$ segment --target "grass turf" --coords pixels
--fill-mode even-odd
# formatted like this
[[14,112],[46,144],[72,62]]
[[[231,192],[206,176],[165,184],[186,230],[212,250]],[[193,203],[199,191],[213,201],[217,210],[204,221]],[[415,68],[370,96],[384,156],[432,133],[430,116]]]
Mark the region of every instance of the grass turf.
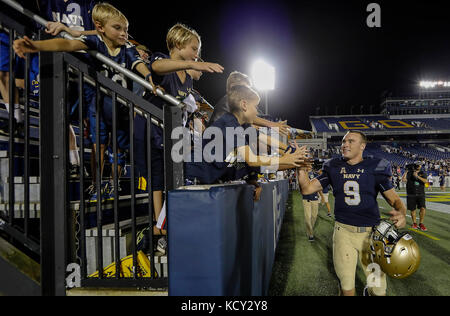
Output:
[[[315,228],[315,242],[309,242],[305,232],[304,216],[301,195],[297,192],[291,192],[276,252],[269,292],[270,296],[332,296],[338,294],[338,280],[334,270],[332,255],[332,238],[334,223],[334,219],[326,216],[327,212],[325,206],[321,205]],[[427,236],[408,229],[412,222],[410,217],[407,217],[407,230],[418,244],[421,252],[421,263],[419,269],[414,275],[402,280],[396,280],[388,277],[388,296],[431,296],[450,295],[450,215],[427,209],[425,220],[428,229]],[[355,284],[357,295],[361,295],[366,282],[364,273],[358,265]],[[379,200],[381,215],[387,218],[390,207],[384,200]],[[330,193],[330,203],[333,207],[333,198]],[[430,236],[439,239],[434,241]]]

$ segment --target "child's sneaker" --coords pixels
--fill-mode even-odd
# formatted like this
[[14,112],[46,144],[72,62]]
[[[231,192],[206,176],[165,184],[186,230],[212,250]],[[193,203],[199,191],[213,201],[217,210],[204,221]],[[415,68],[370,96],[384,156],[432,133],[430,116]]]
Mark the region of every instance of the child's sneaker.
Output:
[[137,244],[137,251],[142,251],[145,253],[149,253],[150,247],[149,233],[150,229],[151,228],[147,227],[145,228],[137,234],[136,242]]
[[105,199],[109,201],[111,201],[115,199],[117,194],[117,196],[120,196],[121,188],[119,183],[119,185],[117,189],[117,191],[113,184],[109,183],[105,186],[104,192],[105,198]]
[[165,237],[162,237],[158,240],[157,245],[157,250],[163,254],[163,255],[166,254],[167,246],[167,241]]
[[[86,191],[89,195],[89,201],[90,203],[94,203],[98,202],[97,184],[92,184]],[[101,201],[105,201],[105,187],[103,183],[101,186],[101,193],[100,195]]]
[[98,201],[98,196],[96,188],[94,188],[90,195],[89,200],[90,203],[97,203]]
[[75,164],[70,164],[69,171],[70,177],[71,179],[75,179],[79,177],[80,171],[80,166]]
[[415,223],[413,223],[412,228],[413,229],[418,229],[418,225]]

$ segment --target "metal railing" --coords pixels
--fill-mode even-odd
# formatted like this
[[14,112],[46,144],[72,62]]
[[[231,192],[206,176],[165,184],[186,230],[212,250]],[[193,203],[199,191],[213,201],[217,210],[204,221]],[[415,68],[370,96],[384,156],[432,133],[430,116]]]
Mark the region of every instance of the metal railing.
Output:
[[[106,287],[113,288],[130,287],[159,289],[168,287],[168,277],[162,273],[155,274],[155,256],[152,245],[154,239],[152,226],[154,213],[151,186],[151,135],[155,122],[164,127],[165,193],[182,185],[183,166],[173,162],[170,155],[172,146],[177,140],[171,140],[172,127],[181,126],[181,113],[184,103],[158,89],[155,94],[168,103],[161,109],[109,79],[74,54],[62,53],[40,53],[39,165],[40,173],[40,216],[37,236],[32,236],[29,231],[30,207],[29,187],[30,183],[30,160],[29,85],[27,75],[29,71],[29,57],[25,69],[24,111],[25,115],[24,152],[24,214],[19,228],[13,211],[15,204],[14,182],[9,180],[9,203],[4,216],[0,216],[0,230],[15,242],[31,251],[41,264],[41,287],[43,295],[65,295],[67,282],[68,266],[76,266],[77,286],[102,288]],[[120,109],[125,109],[128,120],[128,130],[130,135],[128,193],[116,195],[112,202],[105,202],[98,198],[96,204],[86,201],[85,191],[89,178],[84,175],[85,166],[89,164],[85,155],[89,153],[83,140],[86,89],[93,84],[95,89],[97,118],[102,107],[102,95],[110,96],[112,104],[112,123],[111,142],[113,161],[110,168],[115,170],[112,180],[115,188],[119,188],[118,163],[117,125]],[[69,88],[68,79],[75,80],[79,104],[77,113],[80,153],[80,175],[75,181],[69,179],[69,126],[71,122],[67,108]],[[137,175],[135,171],[135,143],[133,136],[135,116],[144,117],[146,124],[146,144],[147,190],[138,192],[136,187]],[[148,256],[151,272],[144,276],[137,247],[137,231],[139,226],[150,226],[149,234],[150,248]],[[142,78],[97,52],[89,51],[89,54],[149,90],[153,87]],[[10,44],[15,38],[31,33],[22,24],[9,18],[6,14],[0,11],[0,24],[9,31]],[[46,26],[46,21],[13,1],[0,0],[24,15],[24,19],[30,19]],[[100,150],[96,150],[96,192],[102,192],[102,169],[107,167],[100,164]],[[15,162],[13,154],[17,139],[9,137],[9,176],[13,178]],[[129,246],[123,246],[127,238],[119,234],[125,221],[130,225]],[[128,275],[124,271],[122,261],[124,252],[132,257]],[[11,47],[9,82],[14,83],[14,53]],[[10,136],[15,132],[14,111],[9,112]],[[93,257],[87,254],[95,253],[95,274],[88,270],[88,261]],[[99,130],[99,119],[97,119],[96,136],[96,149],[101,148]],[[111,276],[104,267],[111,263],[115,265]],[[110,262],[105,262],[105,250],[112,253]],[[95,243],[87,243],[88,233],[95,237]],[[9,94],[13,100],[14,85],[10,84]],[[109,238],[109,247],[104,241]]]
[[[127,77],[138,83],[147,89],[153,92],[153,87],[145,80],[143,78],[138,76],[131,71],[127,69],[122,67],[116,63],[112,60],[96,51],[88,51],[89,54],[103,63],[113,68],[117,71],[123,74]],[[35,14],[18,3],[12,0],[0,0],[1,1],[10,6],[30,19],[41,25],[45,27],[48,23],[48,21],[39,16]],[[182,108],[187,107],[182,101],[177,99],[169,94],[160,89],[156,89],[156,94],[164,100],[169,103],[175,106]],[[69,39],[73,39],[72,36],[64,32],[62,32],[59,36]]]

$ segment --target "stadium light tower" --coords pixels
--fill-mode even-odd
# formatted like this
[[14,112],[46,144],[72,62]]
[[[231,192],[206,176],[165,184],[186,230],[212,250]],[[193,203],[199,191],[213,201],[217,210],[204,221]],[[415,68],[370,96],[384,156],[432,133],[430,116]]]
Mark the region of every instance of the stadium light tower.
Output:
[[265,96],[265,114],[268,115],[268,91],[275,89],[275,68],[267,63],[261,59],[257,59],[253,64],[251,70],[251,75],[254,85],[256,89],[263,92]]

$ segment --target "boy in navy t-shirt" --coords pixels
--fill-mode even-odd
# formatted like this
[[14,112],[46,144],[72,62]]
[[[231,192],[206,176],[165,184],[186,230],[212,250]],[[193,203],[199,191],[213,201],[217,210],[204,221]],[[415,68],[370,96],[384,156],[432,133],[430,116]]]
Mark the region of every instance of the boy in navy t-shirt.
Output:
[[[238,174],[240,178],[251,174],[250,180],[254,180],[255,171],[262,166],[274,167],[278,170],[284,170],[298,167],[305,159],[306,148],[303,147],[294,153],[287,152],[281,157],[263,157],[254,153],[254,145],[257,141],[257,136],[255,132],[252,136],[252,129],[250,126],[258,113],[257,109],[260,99],[258,93],[248,86],[244,85],[239,85],[231,87],[227,94],[231,112],[223,115],[209,127],[205,130],[204,135],[210,133],[214,138],[210,140],[206,137],[203,138],[202,162],[196,161],[195,153],[192,153],[192,157],[191,162],[187,162],[185,166],[185,177],[189,183],[209,184],[213,184],[236,179]],[[223,146],[220,158],[215,146],[211,146],[211,151],[206,150],[211,141],[219,143],[217,137],[221,137],[221,143]],[[254,185],[258,187],[257,183],[253,182]]]
[[[287,153],[281,157],[262,157],[254,154],[252,147],[257,141],[256,131],[251,135],[253,128],[249,127],[258,113],[257,107],[260,101],[258,93],[250,87],[237,85],[231,88],[227,93],[231,112],[224,115],[205,130],[202,147],[203,154],[201,161],[197,161],[195,147],[192,153],[190,162],[185,162],[185,180],[187,185],[197,184],[214,184],[246,177],[248,183],[255,186],[254,200],[258,200],[262,189],[257,182],[258,169],[262,166],[269,166],[281,170],[299,167],[305,161],[306,147],[298,148],[295,153]],[[210,150],[206,150],[210,143],[206,136],[209,133],[213,141],[222,144],[222,148],[213,146]],[[165,223],[165,208],[158,218],[158,227],[163,227]]]
[[[39,10],[42,16],[49,21],[46,26],[45,32],[54,36],[63,31],[75,38],[85,35],[92,35],[97,34],[94,23],[92,19],[92,12],[94,7],[98,1],[94,0],[67,0],[63,1],[57,0],[37,0]],[[70,172],[71,177],[77,177],[80,172],[80,159],[77,147],[75,134],[71,124],[69,127],[69,142]],[[69,112],[74,121],[78,121],[77,108],[79,103],[78,96],[78,85],[70,80],[70,87],[68,91],[68,106],[70,106]],[[83,119],[86,125],[88,125],[87,110],[91,104],[95,104],[95,88],[88,84],[83,84],[84,94],[84,100]],[[89,64],[90,56],[86,53],[79,53],[77,56]]]
[[[7,110],[9,113],[10,105],[11,100],[9,96],[10,58],[10,35],[4,30],[0,27],[0,95],[4,102]],[[23,124],[23,115],[20,109],[19,102],[19,95],[17,89],[14,94],[14,100],[12,100],[14,103],[14,118],[17,123]],[[0,129],[0,133],[5,135],[9,135],[9,126],[8,122],[4,123],[1,123]]]
[[[9,112],[10,108],[10,104],[13,105],[14,113],[14,118],[17,124],[15,133],[22,134],[18,133],[23,127],[23,114],[21,111],[19,104],[19,96],[17,88],[15,89],[14,100],[10,100],[9,92],[10,62],[10,34],[6,27],[4,29],[0,24],[0,96],[3,100],[7,111]],[[1,7],[2,13],[6,14],[14,19],[20,19],[18,12],[1,3]],[[9,135],[9,121],[0,123],[0,134]],[[27,4],[25,0],[17,0],[18,3],[23,6]],[[16,74],[17,79],[17,65],[12,69]]]
[[[42,51],[58,51],[73,52],[83,50],[96,50],[113,60],[123,67],[138,72],[143,76],[153,85],[151,78],[150,71],[140,57],[135,47],[128,43],[128,20],[121,12],[114,7],[105,3],[94,6],[92,15],[98,35],[85,36],[78,40],[70,40],[58,38],[44,41],[33,41],[25,37],[14,42],[14,48],[16,52],[20,57],[24,57],[24,53],[32,53]],[[100,136],[101,165],[103,166],[104,152],[109,130],[112,124],[111,117],[112,110],[110,97],[101,96],[103,104],[101,113],[98,113],[100,121],[100,130],[98,131]],[[124,122],[118,122],[118,142],[119,152],[118,156],[119,164],[124,161],[123,151],[129,147],[129,140],[128,129],[124,127]],[[96,61],[98,69],[105,74],[104,75],[120,84],[126,88],[132,88],[131,84],[122,74],[118,73],[113,69]],[[92,141],[94,143],[92,156],[95,158],[96,146],[96,116],[95,109],[92,105],[88,111],[89,115]],[[97,192],[92,192],[91,201],[95,201],[97,197]]]
[[[150,59],[150,64],[154,84],[163,88],[165,92],[180,100],[184,100],[192,93],[193,85],[193,79],[186,71],[191,69],[204,72],[217,73],[223,73],[223,67],[217,63],[201,62],[197,61],[199,57],[201,45],[201,39],[198,33],[194,30],[183,24],[176,24],[167,32],[166,41],[169,54],[159,52],[155,52]],[[152,164],[151,177],[153,196],[155,215],[155,220],[159,217],[163,204],[164,176],[164,160],[163,137],[163,130],[157,126],[153,126],[151,138],[152,154],[151,160]],[[135,140],[141,143],[141,147],[146,145],[145,139],[138,135],[146,135],[146,129],[144,120],[141,116],[136,116],[135,123],[137,128],[135,130]],[[150,95],[150,101],[162,109],[164,102],[161,98]],[[162,225],[157,225],[160,227],[154,227],[154,234],[165,235],[165,230],[160,231]],[[146,169],[137,171],[144,176],[148,173]],[[141,155],[143,160],[146,155]],[[143,166],[146,164],[138,164]]]

